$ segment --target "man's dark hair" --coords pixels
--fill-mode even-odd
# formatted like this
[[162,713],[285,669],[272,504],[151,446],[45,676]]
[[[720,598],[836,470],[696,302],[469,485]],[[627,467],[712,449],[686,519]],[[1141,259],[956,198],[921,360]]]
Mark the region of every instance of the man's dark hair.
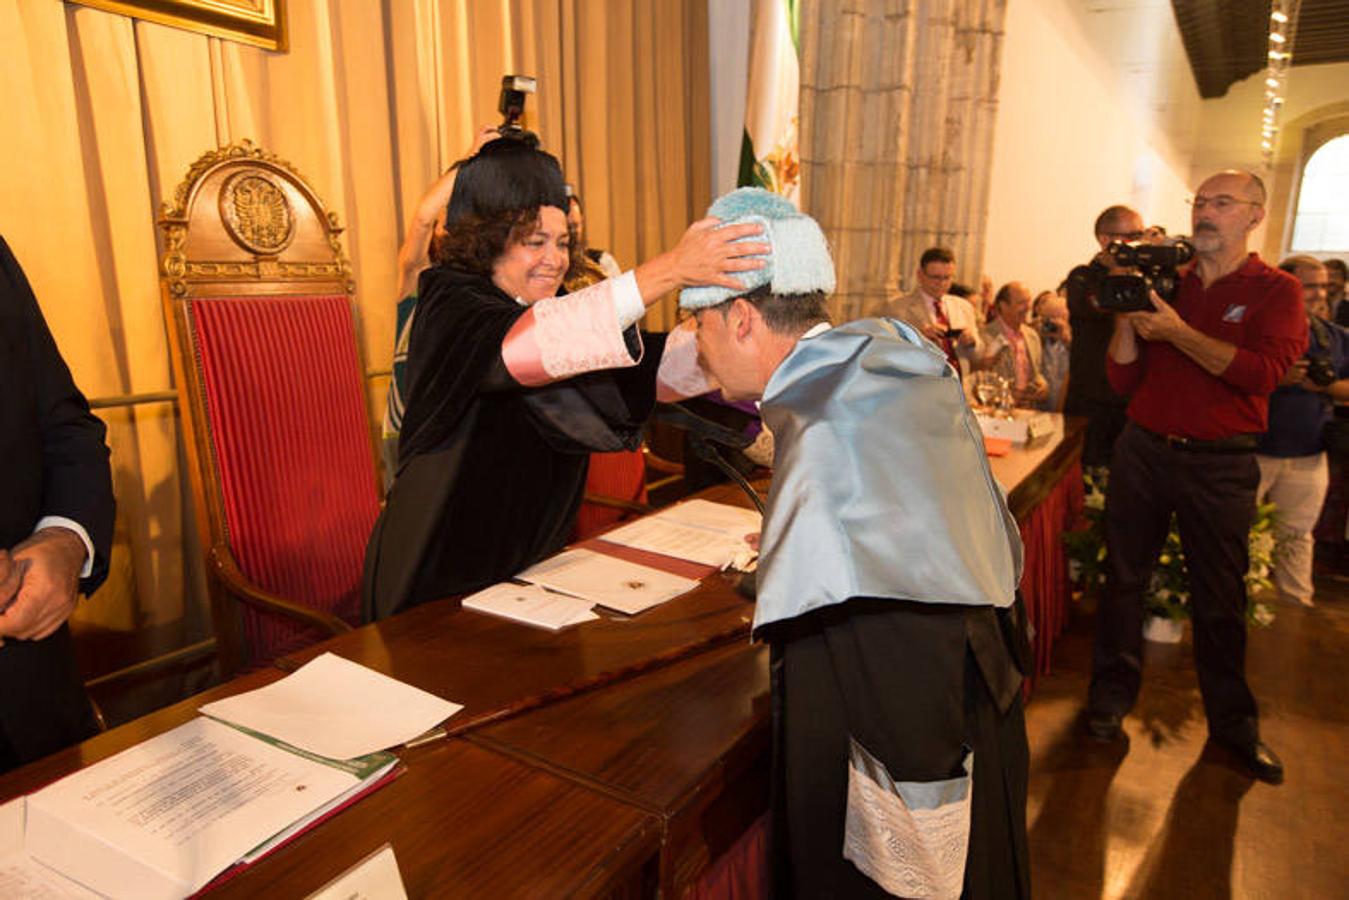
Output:
[[1337,258],[1332,258],[1323,261],[1323,265],[1329,270],[1332,269],[1338,272],[1342,277],[1349,281],[1349,267],[1344,260]]
[[1121,219],[1126,216],[1138,216],[1141,222],[1141,216],[1133,209],[1127,205],[1117,204],[1107,208],[1096,218],[1093,234],[1105,234],[1110,233],[1113,227]]
[[735,299],[743,299],[752,304],[759,312],[769,330],[775,333],[796,336],[817,324],[831,322],[826,306],[826,295],[822,291],[794,294],[773,294],[769,285],[763,285],[748,293],[708,308],[707,312],[718,312],[724,319]]
[[952,283],[947,293],[963,298],[961,299],[967,299],[975,294],[975,290],[968,286],[958,283]]
[[1013,286],[1017,282],[1008,282],[1001,287],[996,293],[993,306],[998,307],[1010,301],[1010,294]]
[[925,250],[920,257],[919,268],[924,269],[929,263],[936,262],[949,263],[954,264],[955,258],[953,253],[949,248],[938,246],[934,246]]
[[1315,268],[1325,265],[1322,261],[1312,256],[1299,254],[1287,257],[1279,263],[1278,268],[1288,273],[1296,276],[1298,268]]

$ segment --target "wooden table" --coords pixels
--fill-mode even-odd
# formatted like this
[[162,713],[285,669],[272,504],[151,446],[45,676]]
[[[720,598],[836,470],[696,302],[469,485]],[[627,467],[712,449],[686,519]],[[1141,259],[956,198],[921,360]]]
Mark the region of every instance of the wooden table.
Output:
[[766,811],[768,805],[770,728],[768,648],[743,641],[598,691],[578,696],[472,732],[469,740],[596,789],[657,816],[662,824],[661,896],[678,897]]
[[[680,896],[762,814],[768,803],[769,694],[766,647],[749,644],[752,604],[738,595],[727,576],[712,575],[697,590],[637,617],[608,617],[554,634],[460,609],[455,601],[436,602],[323,643],[282,661],[288,670],[328,650],[466,705],[450,722],[452,738],[403,753],[407,773],[216,889],[223,896],[304,895],[387,841],[392,842],[410,895],[503,896]],[[14,797],[188,720],[203,703],[272,682],[284,672],[255,672],[1,777],[0,797]],[[1068,437],[994,463],[995,475],[1013,481],[1012,508],[1033,511],[1076,458],[1081,432],[1070,427]],[[748,502],[732,487],[720,487],[703,496],[724,502]]]
[[[458,600],[443,600],[421,605],[399,615],[325,641],[278,661],[281,668],[294,669],[323,652],[330,651],[465,706],[447,724],[452,735],[701,653],[731,641],[747,642],[754,604],[735,592],[732,576],[718,573],[705,578],[697,589],[637,616],[601,613],[602,618],[554,633],[460,608]],[[709,500],[747,506],[750,501],[734,487],[720,486],[700,495]]]
[[393,846],[408,897],[554,898],[576,896],[651,896],[656,876],[660,829],[658,820],[648,812],[581,785],[458,739],[450,739],[404,753],[405,774],[212,891],[211,897],[302,897],[317,889],[387,842]]

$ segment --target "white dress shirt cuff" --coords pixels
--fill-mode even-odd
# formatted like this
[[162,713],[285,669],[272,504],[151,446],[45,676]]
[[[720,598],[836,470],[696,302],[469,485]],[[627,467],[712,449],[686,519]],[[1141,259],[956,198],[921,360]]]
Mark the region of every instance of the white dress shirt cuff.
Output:
[[74,532],[81,540],[85,546],[87,552],[86,559],[79,575],[81,579],[88,578],[92,572],[95,552],[92,542],[85,528],[78,523],[66,517],[50,515],[40,519],[34,529],[34,535],[45,528],[54,527],[62,527]]

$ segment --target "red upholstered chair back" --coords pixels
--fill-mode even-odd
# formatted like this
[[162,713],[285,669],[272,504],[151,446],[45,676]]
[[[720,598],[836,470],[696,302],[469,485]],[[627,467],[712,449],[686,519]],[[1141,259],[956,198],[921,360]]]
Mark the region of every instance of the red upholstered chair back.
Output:
[[647,504],[646,469],[643,451],[638,450],[591,454],[585,487],[585,497],[578,511],[573,533],[573,540],[583,540],[601,532],[618,522],[641,514],[640,508]]
[[360,579],[365,544],[378,513],[377,473],[352,301],[353,284],[337,238],[337,222],[292,168],[246,143],[208,154],[197,162],[160,220],[165,229],[164,296],[194,496],[223,668],[227,671],[258,664],[349,627],[358,620]]

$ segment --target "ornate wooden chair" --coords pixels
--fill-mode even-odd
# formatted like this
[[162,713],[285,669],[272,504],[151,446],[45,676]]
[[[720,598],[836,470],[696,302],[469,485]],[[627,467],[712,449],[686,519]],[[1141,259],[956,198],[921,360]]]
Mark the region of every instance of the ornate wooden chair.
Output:
[[353,307],[354,281],[340,245],[338,221],[291,166],[247,142],[204,154],[192,167],[159,218],[165,241],[161,282],[196,513],[222,667],[228,673],[267,661],[317,639],[348,630],[359,618],[359,589],[365,544],[378,512],[377,470]]

